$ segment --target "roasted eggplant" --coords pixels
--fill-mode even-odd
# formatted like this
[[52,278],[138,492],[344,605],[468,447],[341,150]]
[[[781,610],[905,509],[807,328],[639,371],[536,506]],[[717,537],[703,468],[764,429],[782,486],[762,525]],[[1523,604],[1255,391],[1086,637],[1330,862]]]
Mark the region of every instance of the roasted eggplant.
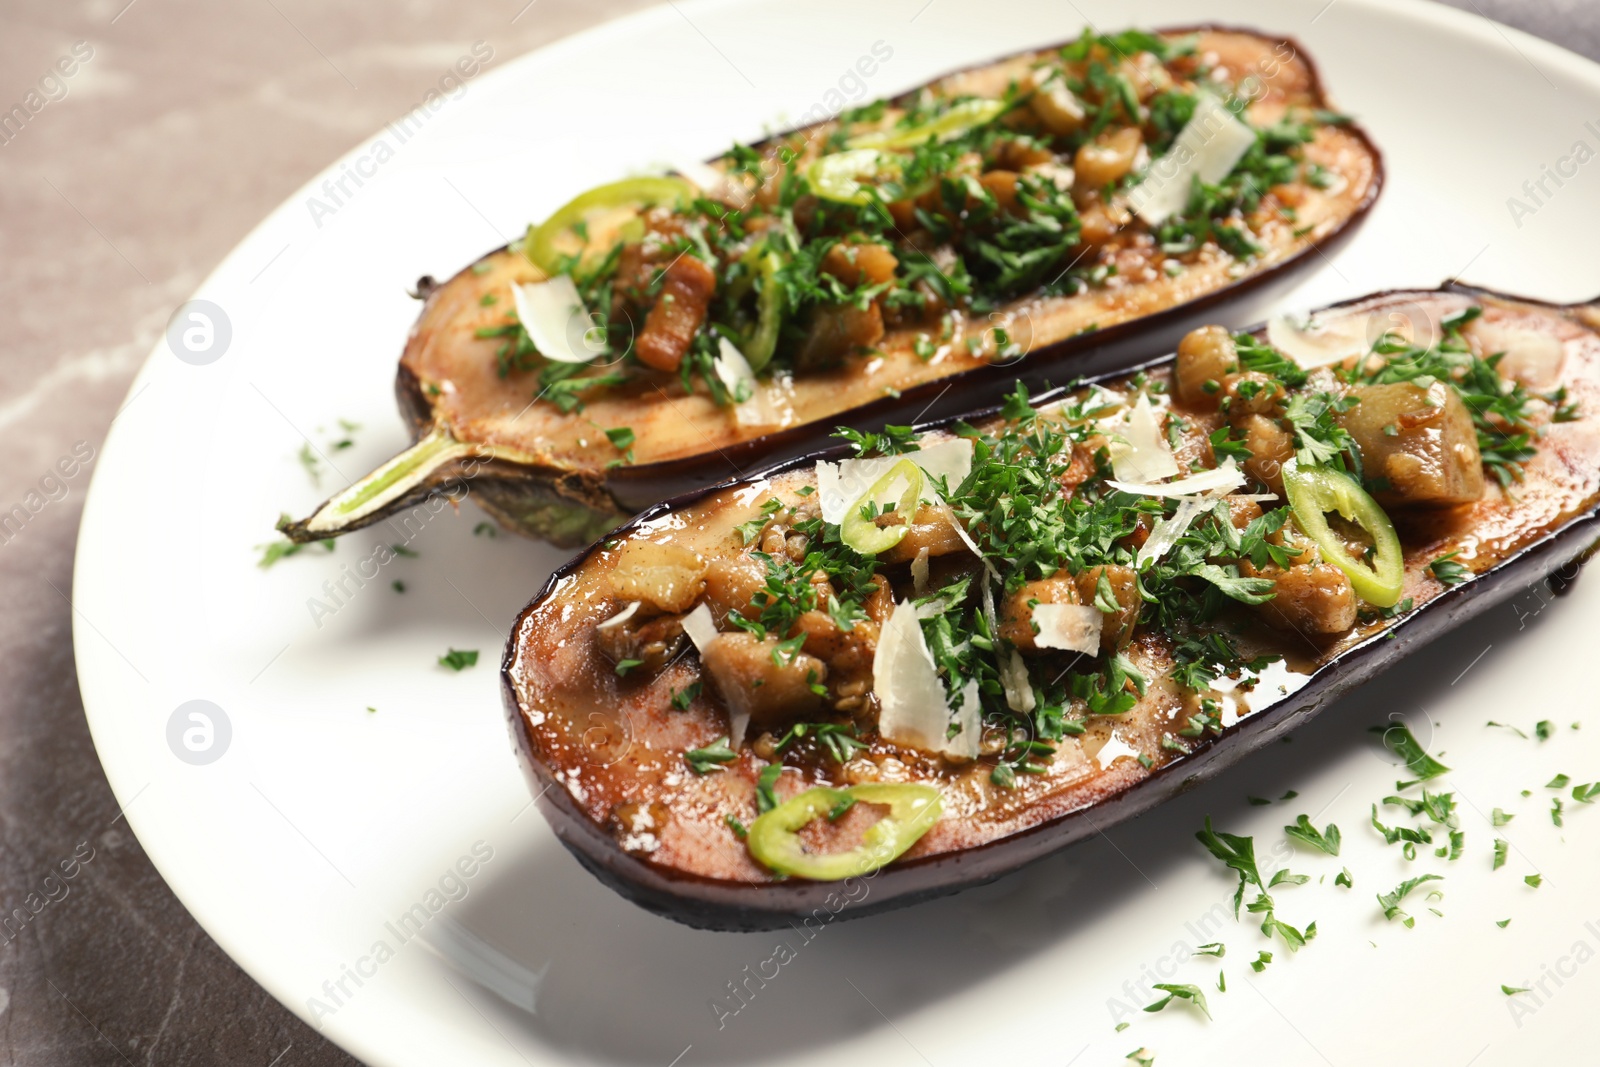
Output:
[[517,620],[502,662],[509,722],[541,806],[563,843],[606,884],[647,908],[696,927],[766,929],[824,910],[856,917],[984,883],[1151,807],[1278,737],[1421,644],[1585,557],[1600,537],[1600,305],[1560,307],[1449,285],[1436,291],[1386,292],[1237,336],[1210,326],[1186,334],[1174,356],[1028,402],[1020,389],[1003,407],[915,432],[893,429],[650,509],[558,571]]
[[1169,346],[1202,315],[1247,320],[1298,271],[1317,262],[1363,218],[1381,188],[1381,157],[1363,132],[1330,108],[1312,63],[1293,42],[1237,30],[1209,29],[1094,36],[1000,60],[723,155],[676,176],[629,179],[583,193],[512,245],[488,255],[441,285],[424,279],[425,304],[400,361],[396,390],[415,446],[283,530],[296,541],[333,537],[462,484],[506,527],[563,545],[580,545],[652,502],[815,448],[839,422],[866,428],[994,403],[1018,377],[1033,383],[1107,371]]

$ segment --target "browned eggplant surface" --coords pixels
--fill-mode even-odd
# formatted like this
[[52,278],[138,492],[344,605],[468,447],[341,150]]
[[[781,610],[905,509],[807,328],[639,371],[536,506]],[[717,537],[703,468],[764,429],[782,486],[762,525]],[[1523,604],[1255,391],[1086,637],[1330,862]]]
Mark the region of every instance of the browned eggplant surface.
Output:
[[[1117,369],[1168,346],[1219,302],[1263,298],[1351,231],[1378,195],[1381,160],[1366,135],[1331,108],[1311,61],[1290,42],[1242,30],[1200,30],[1094,36],[1000,60],[720,157],[682,177],[629,179],[585,193],[512,245],[429,290],[400,364],[397,390],[418,446],[286,530],[296,540],[326,537],[369,523],[424,495],[472,481],[481,503],[508,527],[563,544],[582,544],[647,504],[810,449],[840,421],[864,428],[994,403],[1018,377],[1036,383]],[[1238,320],[1264,311],[1235,306]]]
[[1165,799],[1275,737],[1418,645],[1579,557],[1600,535],[1600,314],[1593,305],[1558,307],[1452,286],[1436,291],[1379,294],[1245,335],[1204,327],[1186,336],[1173,357],[1027,405],[1020,391],[1002,409],[920,434],[892,431],[652,509],[558,572],[517,621],[503,663],[508,714],[545,813],[568,848],[618,891],[677,920],[719,928],[768,928],[824,905],[845,878],[874,879],[868,899],[844,914],[864,914],[987,881]]

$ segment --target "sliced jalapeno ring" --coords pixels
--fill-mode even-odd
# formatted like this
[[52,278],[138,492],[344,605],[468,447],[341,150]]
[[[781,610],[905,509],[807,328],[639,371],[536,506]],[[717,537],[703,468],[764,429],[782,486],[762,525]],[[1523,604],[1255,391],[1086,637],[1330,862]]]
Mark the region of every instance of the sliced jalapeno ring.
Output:
[[[904,783],[871,783],[840,789],[819,786],[798,794],[757,818],[748,828],[747,845],[753,858],[777,873],[820,881],[837,881],[868,873],[891,863],[917,842],[938,820],[943,810],[940,790],[928,785]],[[890,811],[866,830],[858,847],[836,853],[807,853],[797,832],[816,818],[824,817],[847,800],[887,806]]]
[[530,261],[552,276],[560,268],[563,255],[556,247],[557,241],[591,212],[634,205],[646,207],[662,203],[687,203],[695,197],[695,190],[686,180],[672,177],[640,177],[618,181],[593,188],[579,195],[558,209],[541,224],[530,225],[524,243],[524,251]]
[[872,190],[860,180],[872,177],[892,168],[897,171],[892,159],[874,148],[861,148],[824,155],[811,164],[807,171],[807,178],[815,195],[827,200],[862,205],[872,201]]
[[[840,534],[842,542],[863,555],[876,555],[894,546],[905,536],[914,517],[924,488],[924,477],[920,468],[907,458],[896,463],[850,506],[841,523]],[[877,505],[900,479],[907,485],[895,505],[895,513],[903,520],[897,525],[879,526],[875,520],[879,512]],[[870,519],[866,514],[869,510],[874,514]]]
[[[1383,509],[1354,479],[1333,469],[1321,467],[1302,468],[1292,459],[1282,470],[1286,495],[1299,528],[1315,543],[1324,559],[1340,568],[1349,577],[1355,594],[1376,607],[1391,607],[1399,601],[1405,578],[1403,552],[1395,527]],[[1375,548],[1372,566],[1351,555],[1326,521],[1328,513],[1336,513],[1358,526],[1371,537]]]
[[908,149],[924,142],[931,138],[945,141],[956,138],[972,128],[992,122],[1006,111],[1005,101],[990,101],[986,99],[972,99],[955,105],[938,117],[913,126],[905,126],[859,134],[844,144],[851,149]]
[[758,312],[758,324],[744,350],[744,354],[753,372],[759,374],[770,361],[776,349],[785,306],[783,289],[776,276],[782,265],[782,257],[770,250],[761,255],[756,265],[760,286],[757,302]]
[[905,148],[923,144],[931,138],[943,141],[956,137],[976,127],[992,121],[1005,111],[1008,105],[1000,99],[969,99],[957,103],[941,114],[926,122],[906,127],[867,132],[850,139],[847,143],[849,149],[882,148]]

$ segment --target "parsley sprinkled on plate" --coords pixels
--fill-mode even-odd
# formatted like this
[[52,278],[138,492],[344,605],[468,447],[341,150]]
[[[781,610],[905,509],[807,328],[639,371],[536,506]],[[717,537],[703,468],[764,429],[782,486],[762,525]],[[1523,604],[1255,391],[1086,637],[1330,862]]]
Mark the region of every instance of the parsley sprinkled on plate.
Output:
[[478,661],[479,654],[477,650],[459,650],[452,648],[437,659],[439,664],[458,672],[475,665]]

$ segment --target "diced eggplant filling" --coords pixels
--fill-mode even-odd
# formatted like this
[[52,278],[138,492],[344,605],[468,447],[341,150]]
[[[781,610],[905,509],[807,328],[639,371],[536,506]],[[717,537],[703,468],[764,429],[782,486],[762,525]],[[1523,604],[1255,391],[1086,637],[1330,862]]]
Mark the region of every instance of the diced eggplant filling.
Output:
[[[833,882],[906,860],[987,877],[984,845],[1083,836],[1073,816],[1116,800],[1111,819],[1163,794],[1254,747],[1405,646],[1372,638],[1420,634],[1471,614],[1506,586],[1476,580],[1526,563],[1533,577],[1577,552],[1594,521],[1595,406],[1600,403],[1600,337],[1592,311],[1454,291],[1379,295],[1256,335],[1196,330],[1171,363],[1061,393],[1035,409],[1020,389],[995,417],[930,431],[841,432],[857,447],[711,491],[635,521],[573,564],[522,616],[508,678],[533,764],[555,778],[562,807],[608,834],[585,855],[604,866],[617,849],[656,868],[758,891],[782,878]],[[1379,333],[1403,306],[1421,343]]]
[[[844,461],[837,476],[860,497],[832,510],[815,491],[769,493],[711,557],[675,546],[670,535],[629,541],[616,555],[610,582],[618,604],[639,601],[643,608],[602,635],[596,647],[614,663],[632,659],[641,678],[664,669],[685,644],[683,615],[703,603],[710,636],[694,638],[708,690],[728,713],[733,741],[777,760],[790,740],[818,727],[847,732],[857,747],[878,743],[960,764],[978,754],[996,760],[996,783],[1018,768],[1046,765],[1055,746],[1105,716],[1124,714],[1161,680],[1199,711],[1190,721],[1214,725],[1218,678],[1246,688],[1267,662],[1268,633],[1291,634],[1315,650],[1403,609],[1393,514],[1471,505],[1487,491],[1480,440],[1498,457],[1517,447],[1549,407],[1474,353],[1460,333],[1476,314],[1472,308],[1451,321],[1439,346],[1417,349],[1386,337],[1377,350],[1309,371],[1253,336],[1207,327],[1185,336],[1171,369],[1084,392],[1036,413],[1019,390],[999,423],[920,445],[973,453],[956,475],[918,468],[918,441],[854,436],[865,446],[897,442],[889,459]],[[905,685],[906,656],[923,657],[937,728],[914,745],[882,725],[885,684]],[[957,741],[970,700],[981,706],[982,742]],[[1123,469],[1170,471],[1150,485],[1118,478]],[[1468,409],[1488,383],[1498,399],[1494,411]],[[922,648],[892,617],[914,610]],[[840,772],[850,781],[874,780],[873,763]],[[879,661],[891,629],[896,631],[893,668]],[[815,748],[812,757],[841,763],[839,751]]]
[[[680,375],[686,389],[698,378],[720,403],[740,403],[743,379],[718,368],[724,345],[733,345],[756,374],[817,374],[874,351],[891,330],[919,330],[922,358],[953,342],[1008,356],[1023,342],[1002,329],[955,338],[963,317],[982,318],[1029,293],[1056,296],[1177,274],[1224,260],[1249,261],[1266,252],[1271,227],[1301,227],[1296,210],[1343,179],[1306,149],[1340,125],[1288,72],[1240,80],[1265,40],[1226,32],[1173,35],[1131,32],[1079,40],[940,82],[897,99],[849,109],[833,120],[753,147],[739,145],[688,180],[652,178],[615,183],[585,194],[529,233],[524,250],[548,275],[571,275],[607,349],[596,389],[652,374]],[[1152,164],[1187,160],[1192,153],[1182,136],[1191,123],[1234,137],[1219,180],[1191,198],[1186,170],[1179,199],[1165,213],[1144,209],[1137,186],[1153,179]],[[544,384],[567,377],[571,370],[543,368]],[[520,358],[509,364],[518,371],[538,366]]]
[[581,545],[653,502],[657,473],[685,484],[717,474],[734,445],[754,462],[871,405],[893,421],[966,399],[975,407],[998,400],[1002,386],[994,368],[1028,358],[1032,375],[1059,380],[1122,357],[1120,341],[1102,349],[1100,332],[1163,314],[1191,314],[1201,301],[1243,299],[1264,276],[1302,271],[1316,260],[1307,253],[1360,225],[1383,183],[1382,159],[1361,129],[1333,111],[1309,62],[1278,40],[1242,30],[1097,35],[974,67],[888,101],[875,101],[672,175],[628,177],[579,193],[505,248],[487,254],[445,282],[419,287],[427,300],[402,356],[396,388],[414,445],[282,529],[296,543],[335,537],[470,481],[477,501],[506,528],[561,545]]

